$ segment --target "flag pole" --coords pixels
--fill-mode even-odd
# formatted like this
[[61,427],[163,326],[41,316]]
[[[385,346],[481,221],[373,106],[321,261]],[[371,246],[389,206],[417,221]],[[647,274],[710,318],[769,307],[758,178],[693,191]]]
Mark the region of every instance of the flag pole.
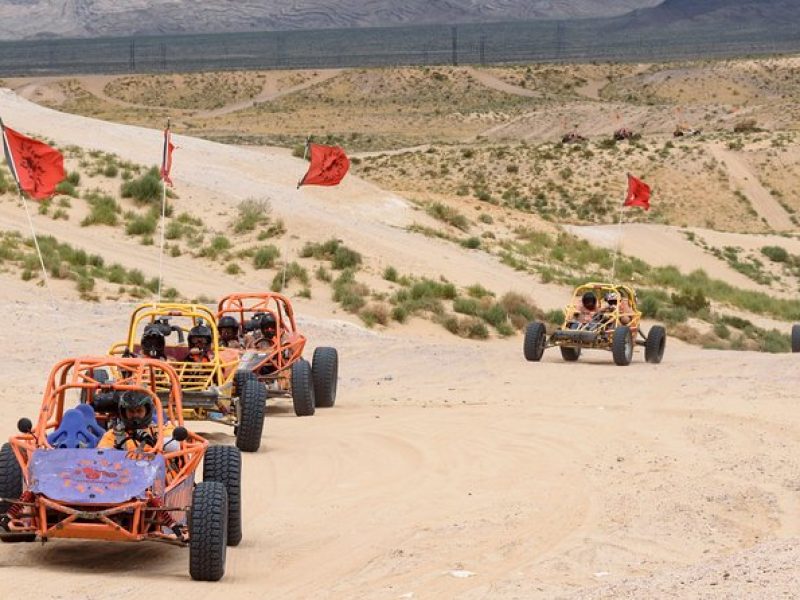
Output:
[[53,294],[46,268],[31,214],[20,181],[13,158],[11,148],[7,140],[4,123],[0,117],[0,132],[2,130],[3,144],[9,169],[17,186],[19,199],[23,206],[32,235],[33,240],[42,273],[44,285],[49,297],[51,306],[56,318],[56,329],[62,355],[67,355],[65,342],[60,321],[57,316],[59,312],[57,303]]
[[[285,288],[288,264],[289,242],[289,237],[286,235],[284,245],[284,255],[282,279],[281,292],[283,292]],[[310,142],[312,136],[308,135],[306,141],[304,148],[303,160],[305,161],[308,155]],[[298,182],[296,189],[299,190],[305,179],[305,174]]]
[[619,207],[618,224],[618,233],[614,255],[613,255],[610,279],[610,283],[614,283],[616,262],[621,249],[623,232],[622,225],[624,213],[625,201],[625,197]]
[[[162,173],[161,182],[162,180],[162,200],[161,211],[160,234],[159,270],[158,288],[157,295],[157,303],[160,303],[162,294],[163,274],[163,260],[165,240],[165,223],[166,201],[166,181]],[[168,117],[166,129],[169,133],[170,125],[170,120]],[[169,144],[169,140],[166,140],[165,144]]]

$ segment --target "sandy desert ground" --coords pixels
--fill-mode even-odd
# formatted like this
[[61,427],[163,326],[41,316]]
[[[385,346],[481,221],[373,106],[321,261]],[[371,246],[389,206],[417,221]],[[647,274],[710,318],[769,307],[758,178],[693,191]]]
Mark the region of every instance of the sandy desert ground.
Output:
[[[631,367],[615,367],[606,353],[588,353],[574,366],[550,352],[539,365],[523,361],[520,336],[485,343],[461,340],[422,320],[390,331],[371,331],[332,311],[328,302],[300,299],[296,305],[311,345],[338,346],[342,367],[337,406],[306,419],[295,418],[287,404],[270,405],[262,451],[244,457],[244,541],[229,551],[226,578],[216,585],[189,581],[186,550],[161,546],[69,542],[0,546],[0,588],[31,598],[128,598],[184,592],[196,597],[263,598],[773,598],[800,596],[800,479],[796,449],[800,434],[795,392],[800,382],[794,355],[711,351],[670,340],[663,364],[646,365],[638,352]],[[414,213],[404,199],[352,176],[337,189],[293,189],[302,162],[283,153],[257,152],[179,136],[174,177],[184,200],[209,209],[240,201],[257,188],[269,196],[289,230],[310,238],[346,233],[348,242],[378,265],[392,261],[410,272],[446,277],[464,286],[480,281],[495,290],[526,289],[544,309],[559,307],[568,291],[512,270],[484,253],[465,253],[452,245],[405,231]],[[2,379],[0,436],[11,434],[18,416],[34,416],[48,368],[62,355],[103,351],[121,335],[131,305],[72,301],[56,286],[58,312],[54,313],[42,291],[7,274],[1,274],[0,305],[6,318],[4,346],[12,350],[0,365]],[[4,92],[0,96],[0,113],[7,122],[25,122],[25,130],[57,141],[115,152],[123,158],[150,164],[161,132],[56,113]],[[167,261],[165,273],[184,293],[216,297],[243,283],[184,258]],[[126,265],[155,268],[155,250],[111,237],[83,236],[80,243]],[[201,422],[196,428],[218,443],[232,443],[228,433]],[[2,228],[24,229],[16,213],[2,215]],[[36,217],[37,226],[59,227],[52,221]],[[690,265],[695,256],[676,257]]]

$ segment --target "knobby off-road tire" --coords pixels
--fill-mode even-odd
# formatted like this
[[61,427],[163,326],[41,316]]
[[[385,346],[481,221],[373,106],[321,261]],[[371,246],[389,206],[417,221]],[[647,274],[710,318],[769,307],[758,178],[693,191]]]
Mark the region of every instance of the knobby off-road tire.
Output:
[[252,373],[250,377],[243,380],[238,399],[238,412],[239,418],[236,430],[236,446],[241,450],[247,452],[254,452],[259,449],[264,425],[266,391],[263,389],[264,385]]
[[[23,480],[21,468],[9,443],[4,443],[0,449],[0,497],[14,499],[20,498],[22,494]],[[0,502],[0,514],[5,514],[10,507],[10,503]]]
[[645,359],[647,363],[657,364],[661,362],[665,350],[666,338],[666,332],[663,326],[653,326],[650,329],[645,342]]
[[237,546],[242,538],[241,482],[241,453],[239,449],[231,446],[210,446],[206,452],[203,465],[203,480],[219,482],[225,486],[228,500],[227,546]]
[[304,359],[300,359],[292,365],[291,374],[291,386],[294,409],[297,416],[312,416],[315,412],[314,384],[311,365]]
[[[234,395],[238,397],[240,392],[243,388],[246,381],[253,379],[257,379],[257,375],[253,371],[247,370],[243,370],[241,371],[237,371],[234,376]],[[266,402],[267,391],[265,386],[262,386],[263,394]]]
[[625,366],[629,365],[632,359],[634,345],[631,333],[630,328],[626,326],[619,326],[614,331],[612,342],[612,353],[615,364],[619,366]]
[[524,340],[523,350],[526,360],[537,362],[541,360],[546,344],[546,334],[545,325],[540,322],[532,322],[527,325]]
[[[22,494],[23,482],[22,471],[9,443],[4,443],[0,449],[0,497],[15,499],[19,498]],[[0,533],[0,541],[5,543],[32,542],[36,540],[36,534],[8,534]],[[10,503],[0,502],[0,514],[5,514],[10,507]]]
[[189,568],[191,577],[196,580],[207,581],[219,581],[225,573],[228,508],[227,492],[223,483],[212,481],[204,481],[197,484],[194,490],[189,523],[190,534],[189,547]]
[[335,403],[338,383],[338,353],[336,349],[331,347],[319,347],[314,350],[312,365],[312,375],[314,391],[314,398],[315,406],[326,408],[333,407]]
[[793,353],[800,352],[800,324],[796,324],[792,326],[791,337],[791,348]]
[[581,347],[572,347],[560,346],[561,355],[564,360],[570,362],[574,362],[578,360],[581,354]]

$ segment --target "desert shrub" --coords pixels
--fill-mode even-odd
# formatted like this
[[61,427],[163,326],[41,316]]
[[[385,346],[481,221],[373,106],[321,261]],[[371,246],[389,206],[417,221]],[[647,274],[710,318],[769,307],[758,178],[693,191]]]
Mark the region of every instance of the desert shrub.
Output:
[[273,268],[277,259],[280,257],[280,250],[275,246],[270,244],[270,245],[263,246],[257,249],[253,257],[253,264],[256,269],[260,269]]
[[69,172],[65,180],[73,186],[78,186],[80,183],[80,175],[77,171]]
[[455,209],[439,202],[433,202],[426,207],[426,212],[431,216],[452,226],[465,232],[469,230],[469,220]]
[[760,130],[755,119],[744,119],[737,122],[734,126],[733,131],[739,133],[751,133],[760,131]]
[[121,209],[119,205],[114,198],[104,194],[93,193],[85,197],[90,206],[90,213],[81,222],[81,226],[102,225],[116,226],[119,220],[118,215]]
[[473,236],[466,238],[460,242],[463,247],[470,249],[476,249],[480,247],[481,243],[480,238]]
[[766,246],[761,248],[761,253],[772,261],[775,262],[785,263],[789,259],[789,255],[787,251],[783,248],[779,246]]
[[121,196],[124,198],[131,198],[140,204],[160,203],[162,195],[162,184],[159,170],[157,167],[153,167],[145,173],[137,178],[126,181],[121,185]]
[[707,308],[711,305],[702,290],[697,288],[693,290],[682,290],[678,293],[671,294],[671,298],[672,302],[675,307],[683,307],[691,313],[695,313]]
[[320,281],[328,283],[332,282],[332,277],[330,273],[323,265],[319,265],[315,272],[315,277]]
[[151,235],[156,231],[157,223],[157,219],[151,214],[147,214],[143,215],[135,215],[126,223],[126,234],[131,235]]
[[390,308],[384,303],[373,302],[360,310],[358,314],[364,323],[369,327],[379,324],[384,326],[388,324],[391,315]]
[[354,313],[357,312],[365,306],[366,302],[366,298],[369,294],[369,288],[365,285],[355,280],[355,271],[352,269],[345,269],[337,279],[333,283],[333,300],[341,304],[344,310]]
[[275,292],[280,292],[292,281],[296,280],[307,287],[309,283],[309,278],[307,270],[295,261],[288,264],[274,276],[271,286],[271,290]]
[[388,281],[393,282],[397,282],[399,275],[397,269],[392,266],[388,266],[383,273],[383,278]]
[[62,194],[73,197],[77,197],[78,195],[75,184],[71,183],[67,178],[59,183],[56,187],[56,191],[58,194]]
[[233,229],[235,233],[243,233],[255,230],[257,226],[268,221],[271,210],[270,202],[266,199],[247,198],[238,204],[237,209],[237,213],[233,225]]
[[225,272],[230,275],[237,275],[239,274],[243,271],[237,263],[231,263],[226,266]]
[[307,242],[300,252],[300,256],[306,258],[312,257],[321,260],[328,260],[332,263],[332,267],[337,270],[341,270],[354,268],[361,264],[362,258],[360,253],[345,246],[339,240],[331,239],[323,243],[315,243]]

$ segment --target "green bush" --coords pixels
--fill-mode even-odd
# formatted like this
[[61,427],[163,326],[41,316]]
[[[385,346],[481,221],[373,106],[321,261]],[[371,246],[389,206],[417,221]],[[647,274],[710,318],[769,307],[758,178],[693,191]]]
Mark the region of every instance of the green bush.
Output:
[[295,279],[305,286],[309,285],[309,277],[306,269],[296,262],[292,262],[285,266],[283,270],[279,270],[274,277],[271,286],[271,290],[275,292],[282,292],[285,286]]
[[237,207],[237,214],[233,226],[234,232],[238,234],[255,230],[257,226],[269,220],[269,216],[271,209],[269,201],[265,199],[248,198],[239,203]]
[[75,187],[75,184],[71,183],[67,178],[59,183],[56,187],[56,193],[74,197],[78,197],[78,193]]
[[131,235],[151,235],[156,231],[157,225],[157,221],[150,213],[145,215],[135,215],[126,223],[126,234]]
[[783,263],[787,262],[789,258],[788,252],[783,248],[779,246],[766,246],[761,249],[761,253],[765,256],[774,262],[778,262]]
[[312,257],[321,260],[327,260],[331,261],[333,269],[340,270],[354,268],[361,264],[362,260],[361,254],[345,246],[338,240],[331,239],[323,243],[314,243],[310,242],[306,243],[300,253],[301,257],[308,258]]
[[124,182],[121,187],[121,194],[123,198],[131,198],[140,204],[160,203],[162,196],[162,183],[158,167],[153,167],[144,174],[137,178]]
[[73,186],[78,186],[80,182],[80,174],[75,171],[71,171],[67,176],[65,181],[69,182]]
[[116,226],[119,221],[118,215],[121,209],[115,199],[107,195],[94,193],[86,197],[86,199],[90,206],[90,213],[81,222],[81,226],[100,225]]
[[273,268],[277,259],[280,257],[280,251],[273,245],[266,245],[256,250],[253,259],[253,264],[256,269],[262,269]]
[[455,209],[439,202],[433,202],[426,207],[426,212],[431,216],[452,226],[465,232],[469,231],[470,225],[469,220]]
[[355,280],[355,273],[353,269],[345,269],[337,279],[333,283],[333,300],[341,305],[344,310],[353,313],[360,311],[366,305],[366,298],[369,294],[369,288],[365,285]]
[[397,282],[399,275],[397,269],[392,266],[388,266],[383,273],[383,278],[388,281],[393,282]]

